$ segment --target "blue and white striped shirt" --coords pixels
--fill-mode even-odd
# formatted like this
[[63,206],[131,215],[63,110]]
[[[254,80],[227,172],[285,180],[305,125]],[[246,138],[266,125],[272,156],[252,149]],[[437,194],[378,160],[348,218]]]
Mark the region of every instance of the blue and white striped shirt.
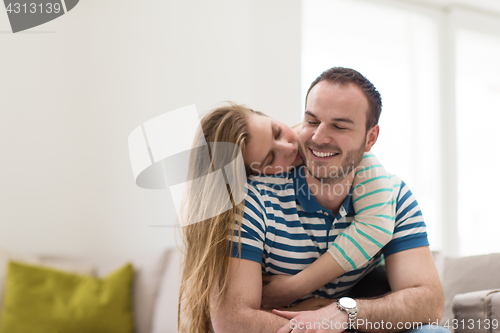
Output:
[[[255,261],[262,264],[262,271],[268,274],[296,274],[304,269],[327,251],[329,244],[350,225],[354,217],[354,210],[352,202],[352,189],[335,217],[331,211],[321,206],[311,193],[305,178],[305,168],[301,166],[286,174],[271,176],[251,176],[248,181],[248,193],[246,200],[241,232],[241,258]],[[388,256],[394,253],[417,247],[428,246],[426,227],[418,204],[407,185],[401,181],[396,208],[396,220],[392,239],[386,246],[364,265],[339,277],[316,291],[312,295],[328,298],[336,298],[345,294],[359,280],[382,262],[383,256]],[[238,237],[236,229],[233,246],[232,255],[237,258]],[[308,295],[304,299],[312,296]]]

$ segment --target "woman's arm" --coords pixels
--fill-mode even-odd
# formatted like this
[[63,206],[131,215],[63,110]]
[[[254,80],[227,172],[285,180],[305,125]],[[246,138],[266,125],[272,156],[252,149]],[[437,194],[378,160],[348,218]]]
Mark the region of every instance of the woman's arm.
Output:
[[230,332],[253,333],[257,332],[264,333],[275,333],[288,322],[288,320],[268,312],[260,310],[262,285],[262,281],[261,264],[250,260],[235,258],[230,258],[229,272],[227,289],[223,299],[221,299],[220,307],[216,310],[216,306],[219,301],[217,289],[213,288],[210,299],[210,314],[214,331],[218,333]]
[[[313,292],[334,279],[344,274],[345,272],[329,253],[325,253],[304,270],[295,275],[273,275],[263,276],[263,282],[269,282],[263,288],[262,306],[266,308],[281,307],[292,303],[298,299]],[[287,311],[300,311],[298,310],[283,309]]]
[[400,182],[395,181],[395,176],[389,174],[373,154],[369,152],[364,154],[363,158],[356,169],[352,190],[352,200],[355,216],[352,222],[335,240],[330,246],[328,251],[344,270],[348,272],[363,266],[377,254],[385,245],[391,241],[395,225],[396,207],[396,197],[399,192]]

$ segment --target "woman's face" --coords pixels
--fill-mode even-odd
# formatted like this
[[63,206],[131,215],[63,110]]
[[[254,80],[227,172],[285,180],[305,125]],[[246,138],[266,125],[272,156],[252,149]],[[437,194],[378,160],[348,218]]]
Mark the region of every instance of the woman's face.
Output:
[[289,171],[294,166],[300,165],[302,162],[298,150],[298,135],[287,125],[275,119],[268,117],[255,114],[252,114],[247,117],[247,122],[250,138],[246,146],[246,151],[244,155],[245,164],[250,167],[252,174],[265,174],[270,175]]

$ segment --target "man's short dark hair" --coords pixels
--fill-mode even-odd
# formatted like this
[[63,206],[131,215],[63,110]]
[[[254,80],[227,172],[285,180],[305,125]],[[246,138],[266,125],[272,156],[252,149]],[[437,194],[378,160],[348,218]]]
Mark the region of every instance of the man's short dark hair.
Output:
[[350,68],[334,67],[325,71],[313,81],[307,92],[306,101],[310,91],[317,84],[322,81],[327,81],[334,84],[345,85],[350,83],[354,84],[360,88],[368,99],[369,107],[366,124],[366,129],[367,131],[378,123],[381,112],[382,103],[380,94],[372,83],[368,79],[358,72]]

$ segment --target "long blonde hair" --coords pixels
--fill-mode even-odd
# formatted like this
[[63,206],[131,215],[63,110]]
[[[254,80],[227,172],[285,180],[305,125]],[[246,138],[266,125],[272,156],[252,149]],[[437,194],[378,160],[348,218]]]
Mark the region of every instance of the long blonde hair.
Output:
[[[233,200],[230,209],[214,217],[198,222],[199,216],[192,212],[198,212],[206,205],[213,205],[212,200],[200,195],[199,190],[191,190],[188,194],[189,199],[187,222],[182,229],[183,234],[184,264],[179,297],[179,304],[178,327],[179,332],[200,333],[209,332],[211,327],[210,310],[210,295],[213,288],[217,291],[217,303],[214,310],[218,309],[227,289],[229,269],[230,250],[232,246],[232,236],[238,228],[238,237],[241,237],[241,222],[244,205],[244,201],[236,205]],[[201,121],[201,129],[208,146],[213,142],[227,142],[235,144],[236,148],[244,154],[249,137],[247,126],[247,116],[253,114],[262,114],[240,105],[229,103],[228,105],[217,108],[207,114]],[[195,149],[191,152],[188,175],[188,179],[196,179],[220,168],[220,163],[212,146],[209,159],[200,158],[201,152]],[[245,167],[246,174],[244,181],[249,174],[249,169]],[[227,185],[227,192],[231,194],[231,189]],[[242,252],[239,244],[238,253]]]

